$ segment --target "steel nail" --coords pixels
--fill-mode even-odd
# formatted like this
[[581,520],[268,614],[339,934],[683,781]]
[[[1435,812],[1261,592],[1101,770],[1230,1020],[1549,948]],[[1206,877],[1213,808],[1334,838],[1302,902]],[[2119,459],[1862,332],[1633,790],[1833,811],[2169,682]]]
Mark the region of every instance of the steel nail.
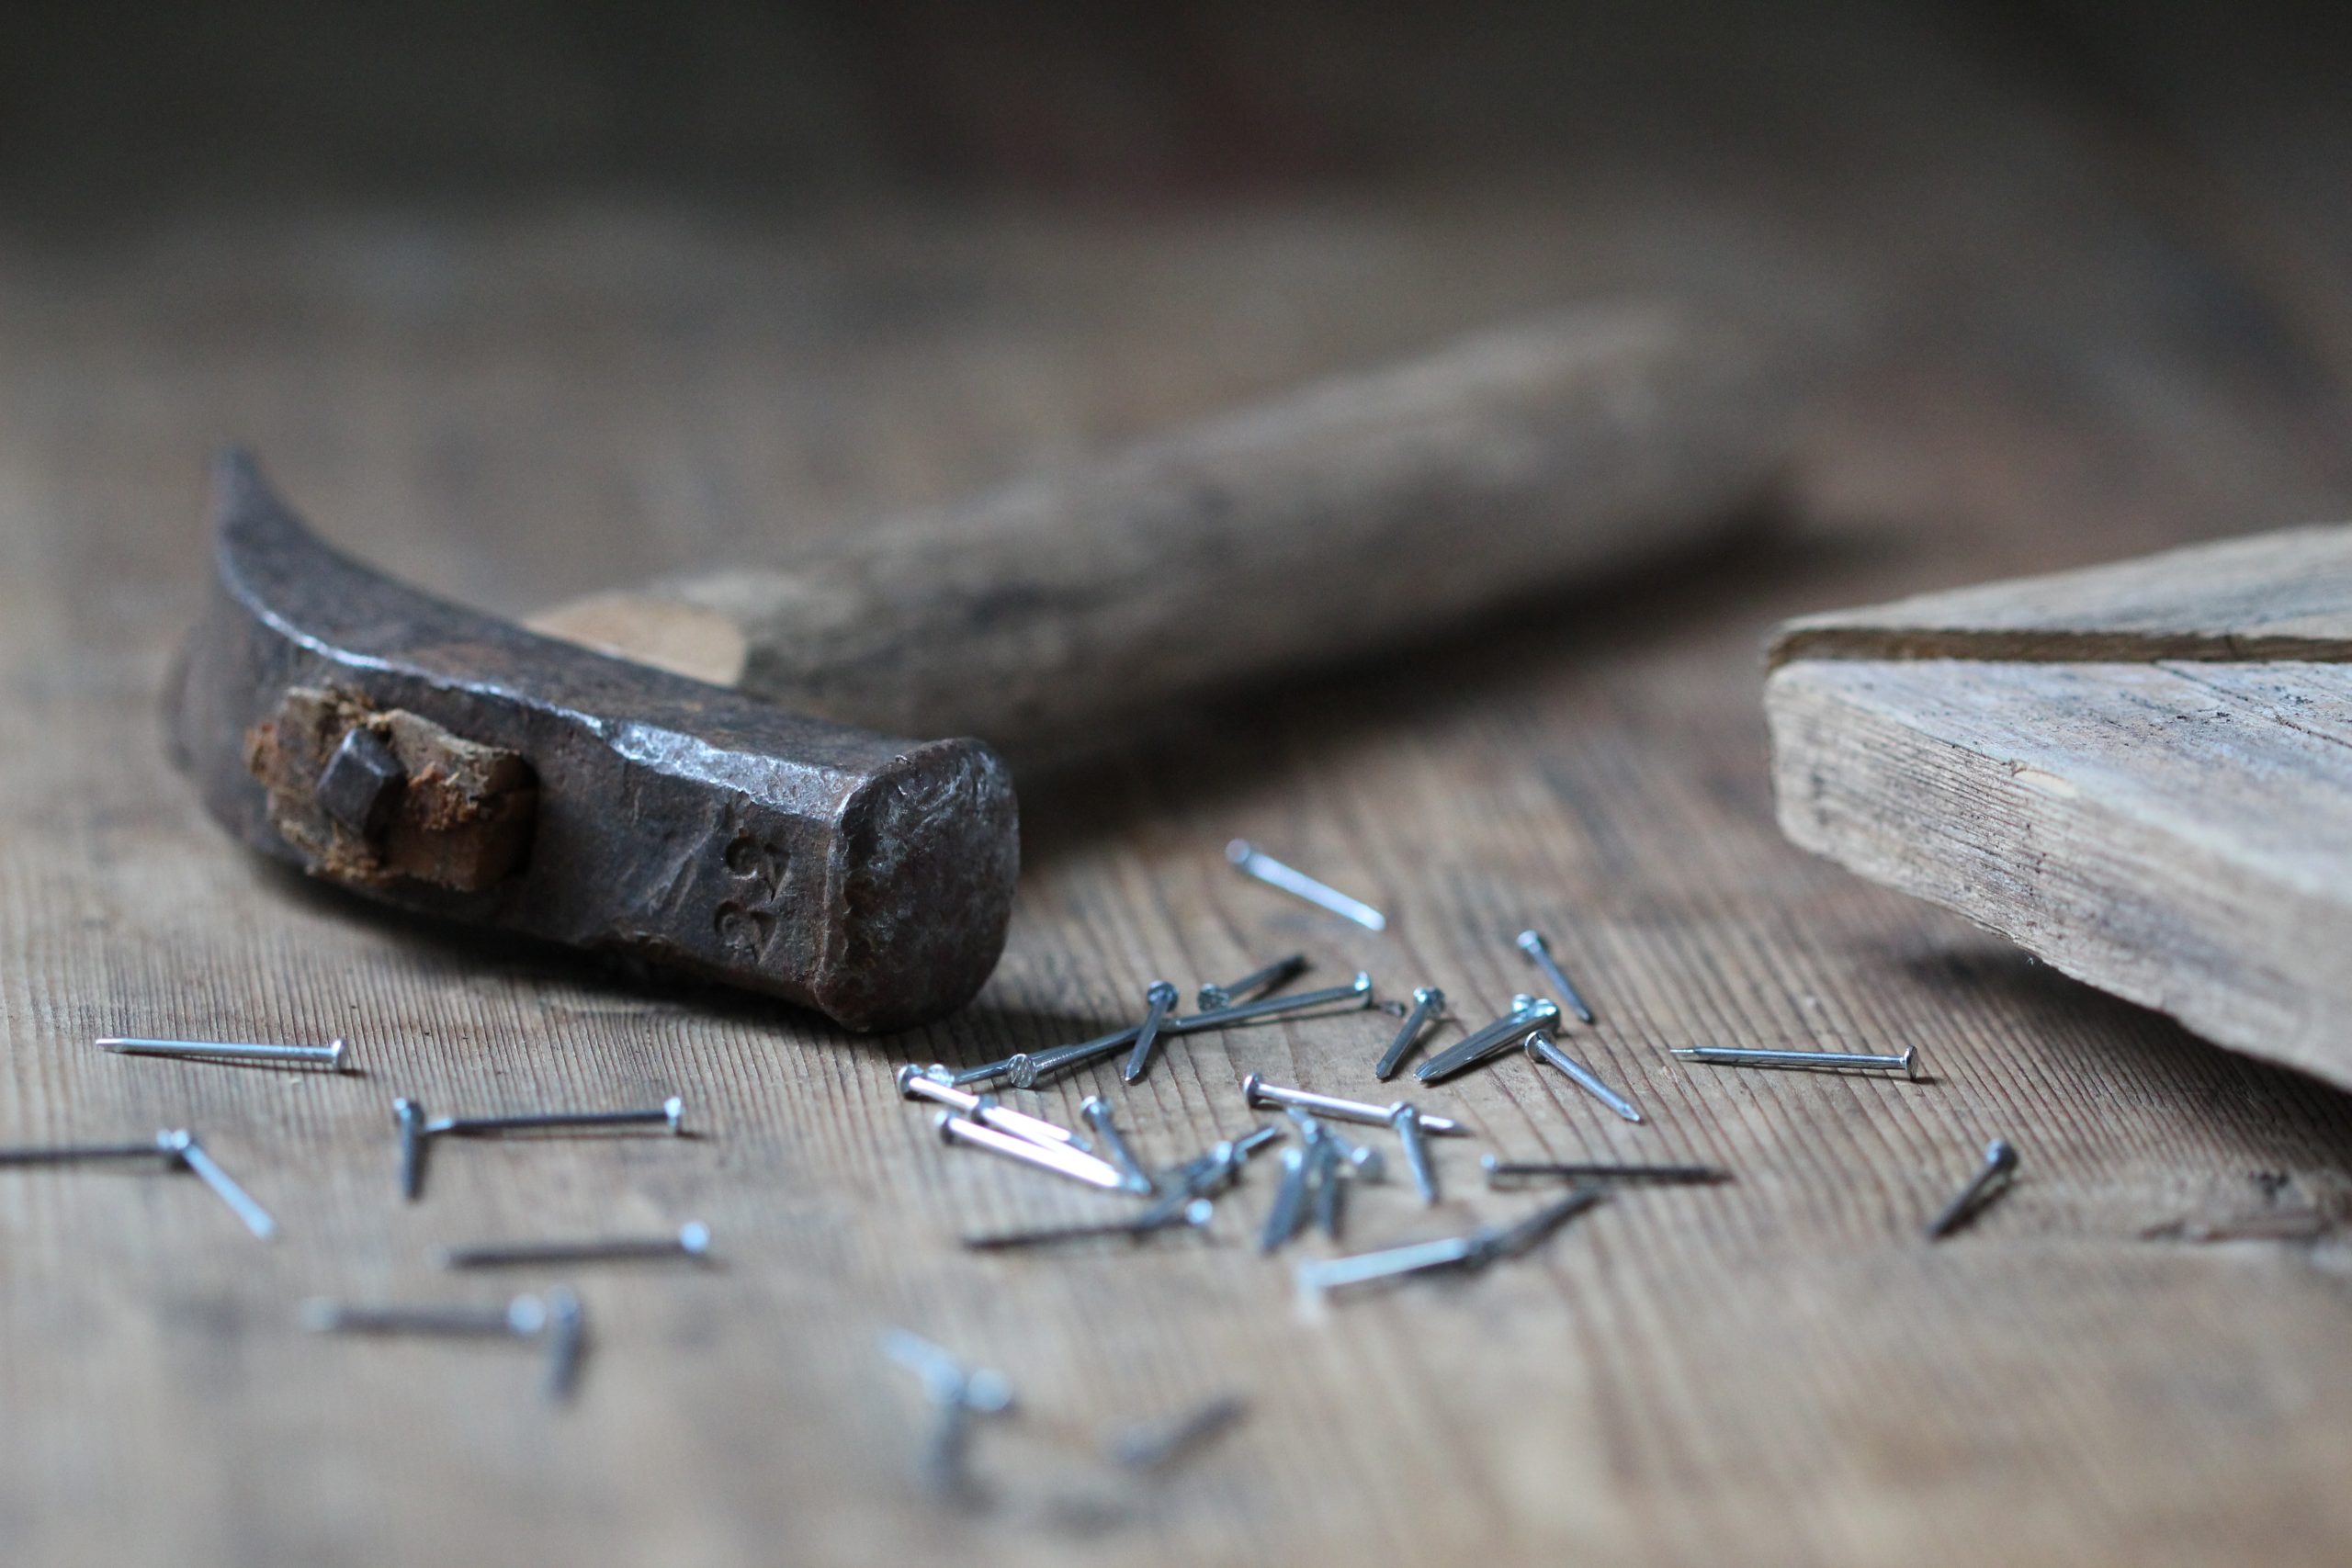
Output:
[[981,1121],[1008,1134],[1035,1143],[1065,1145],[1085,1151],[1091,1146],[1072,1132],[1043,1119],[1004,1107],[989,1096],[967,1093],[942,1084],[913,1065],[901,1066],[894,1079],[903,1097],[941,1104],[967,1118]]
[[1385,930],[1385,918],[1380,911],[1264,853],[1248,841],[1237,839],[1229,842],[1226,852],[1228,862],[1243,874],[1282,890],[1375,932]]
[[546,1385],[547,1396],[555,1403],[566,1403],[574,1396],[588,1339],[584,1310],[578,1297],[568,1288],[550,1289],[546,1297],[548,1318],[548,1365]]
[[375,1305],[352,1305],[320,1297],[304,1302],[300,1314],[307,1329],[319,1333],[377,1334],[411,1334],[462,1337],[537,1337],[547,1325],[546,1304],[536,1295],[517,1295],[500,1307]]
[[1561,969],[1544,937],[1532,929],[1521,932],[1516,940],[1517,943],[1556,991],[1561,1002],[1583,1022],[1589,1025],[1595,1022],[1595,1016],[1573,983]]
[[1274,1251],[1295,1235],[1306,1216],[1309,1183],[1308,1153],[1304,1147],[1285,1147],[1280,1157],[1282,1179],[1260,1238],[1259,1248],[1261,1254]]
[[346,1050],[345,1042],[339,1037],[323,1045],[299,1045],[105,1037],[95,1042],[98,1048],[117,1054],[190,1059],[273,1064],[321,1064],[336,1072],[342,1071]]
[[1711,1046],[1670,1049],[1670,1055],[1712,1065],[1857,1072],[1898,1072],[1906,1077],[1916,1077],[1916,1047],[1907,1048],[1898,1055]]
[[1961,1190],[1926,1226],[1926,1237],[1931,1241],[1941,1239],[1960,1228],[2007,1185],[2017,1167],[2018,1157],[2014,1149],[2005,1139],[1996,1138],[1986,1145],[1984,1164]]
[[1114,1435],[1106,1446],[1111,1462],[1128,1470],[1148,1472],[1162,1471],[1195,1452],[1239,1422],[1247,1413],[1248,1405],[1241,1397],[1229,1395],[1211,1400],[1167,1422],[1133,1425]]
[[1475,1067],[1519,1044],[1527,1030],[1557,1019],[1559,1008],[1552,1001],[1522,994],[1513,998],[1512,1011],[1417,1066],[1413,1077],[1425,1083],[1438,1081]]
[[427,1135],[491,1135],[518,1131],[591,1129],[642,1125],[665,1125],[673,1135],[683,1132],[683,1099],[672,1096],[661,1108],[603,1111],[582,1111],[435,1119],[425,1123],[422,1131]]
[[1407,1055],[1431,1022],[1442,1014],[1445,1003],[1444,992],[1436,987],[1422,987],[1413,991],[1414,1008],[1407,1016],[1394,1039],[1379,1058],[1374,1067],[1374,1077],[1385,1082],[1394,1076]]
[[[1398,1103],[1380,1106],[1265,1083],[1258,1073],[1247,1075],[1242,1085],[1246,1101],[1253,1106],[1267,1105],[1303,1111],[1336,1119],[1369,1125],[1390,1125]],[[1459,1124],[1450,1118],[1432,1116],[1422,1118],[1423,1130],[1433,1134],[1452,1134],[1464,1131]]]
[[159,1146],[180,1165],[197,1175],[232,1211],[254,1235],[266,1241],[275,1236],[276,1225],[273,1217],[204,1150],[192,1133],[182,1128],[159,1134]]
[[393,1106],[399,1134],[399,1179],[401,1195],[405,1201],[414,1201],[420,1194],[426,1142],[424,1133],[425,1119],[421,1105],[410,1099],[395,1098]]
[[1510,1179],[1565,1179],[1582,1181],[1598,1180],[1645,1181],[1665,1184],[1708,1184],[1731,1180],[1730,1172],[1701,1165],[1649,1165],[1606,1162],[1568,1163],[1561,1162],[1506,1162],[1490,1154],[1482,1156],[1481,1164],[1491,1187]]
[[1294,953],[1227,985],[1204,984],[1199,987],[1196,996],[1198,1009],[1204,1010],[1221,1010],[1271,992],[1306,971],[1309,966],[1309,960],[1305,953]]
[[1397,1134],[1408,1166],[1416,1186],[1425,1204],[1435,1204],[1439,1200],[1439,1190],[1420,1114],[1415,1106],[1400,1101],[1394,1109],[1391,1120]]
[[1214,1203],[1206,1197],[1192,1197],[1164,1210],[1160,1206],[1129,1220],[965,1236],[961,1243],[968,1250],[1007,1250],[1114,1236],[1138,1238],[1160,1231],[1182,1226],[1195,1229],[1205,1228],[1214,1215]]
[[175,1163],[175,1155],[157,1136],[140,1141],[107,1144],[21,1146],[0,1149],[0,1167],[29,1167],[130,1159],[158,1159],[167,1166]]
[[948,1110],[938,1112],[933,1123],[944,1142],[961,1142],[1105,1190],[1125,1190],[1125,1177],[1105,1161],[1065,1145],[1039,1145],[956,1115]]
[[481,1244],[440,1249],[435,1257],[441,1267],[451,1269],[611,1261],[636,1261],[675,1258],[704,1260],[709,1252],[710,1234],[706,1224],[691,1221],[672,1235],[598,1238]]
[[1167,980],[1156,980],[1148,987],[1146,995],[1147,1008],[1129,1057],[1123,1069],[1123,1078],[1128,1085],[1139,1081],[1148,1070],[1170,1010],[1178,999],[1178,989]]
[[1131,1190],[1148,1195],[1156,1190],[1153,1179],[1115,1124],[1109,1102],[1099,1096],[1088,1096],[1080,1102],[1081,1114],[1102,1141],[1104,1152],[1111,1163],[1124,1172]]
[[1555,1067],[1628,1122],[1640,1124],[1644,1120],[1643,1114],[1626,1099],[1603,1082],[1587,1067],[1567,1054],[1545,1030],[1538,1029],[1529,1032],[1523,1042],[1527,1054]]

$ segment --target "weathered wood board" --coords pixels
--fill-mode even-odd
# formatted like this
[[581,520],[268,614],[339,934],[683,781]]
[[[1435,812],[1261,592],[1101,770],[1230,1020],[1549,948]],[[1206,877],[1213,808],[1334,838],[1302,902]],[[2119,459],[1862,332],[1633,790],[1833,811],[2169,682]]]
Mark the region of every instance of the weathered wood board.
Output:
[[[1345,186],[1225,203],[782,209],[621,196],[439,208],[309,200],[54,232],[0,213],[0,1142],[195,1127],[283,1222],[277,1246],[256,1245],[192,1181],[107,1172],[0,1174],[0,1560],[14,1564],[1446,1562],[1715,1564],[2344,1562],[2352,1541],[2352,1303],[2342,1229],[2352,1100],[2062,977],[1956,919],[1792,849],[1773,828],[1756,661],[1773,624],[1811,610],[2177,545],[2228,519],[2352,514],[2339,434],[2352,353],[2326,329],[2352,252],[2302,228],[2345,215],[2340,164],[2256,228],[2199,195],[2269,188],[2258,124],[2192,175],[1976,40],[1866,6],[1810,29],[1763,6],[1657,48],[1577,24],[1567,50],[1496,34],[1569,152],[1371,193]],[[1586,600],[1538,602],[1481,636],[1221,710],[1195,731],[1024,791],[1027,877],[1006,966],[967,1015],[904,1039],[862,1044],[780,1009],[630,986],[547,954],[418,931],[264,873],[226,846],[161,759],[154,701],[202,587],[202,467],[217,442],[247,439],[340,542],[433,589],[512,613],[928,504],[1518,313],[1635,285],[1718,288],[1877,345],[1808,435],[1781,543]],[[1425,1098],[1478,1134],[1441,1149],[1445,1203],[1368,1191],[1350,1247],[1449,1233],[1522,1209],[1476,1186],[1476,1153],[1707,1159],[1738,1173],[1724,1189],[1628,1195],[1521,1264],[1296,1316],[1288,1275],[1249,1246],[1269,1189],[1250,1181],[1201,1244],[1001,1259],[961,1254],[957,1233],[1081,1211],[1024,1174],[939,1148],[888,1082],[900,1059],[974,1061],[1107,1028],[1154,976],[1225,979],[1283,950],[1495,1009],[1529,978],[1510,934],[1544,926],[1602,1015],[1578,1044],[1651,1115],[1634,1129],[1516,1062]],[[694,1219],[718,1238],[716,1269],[580,1275],[596,1340],[576,1407],[540,1404],[536,1359],[502,1346],[334,1343],[300,1331],[304,1296],[490,1299],[548,1275],[462,1286],[430,1264],[435,1244]],[[1247,1072],[1353,1091],[1385,1030],[1362,1019],[1261,1031],[1174,1053],[1119,1109],[1147,1152],[1173,1156],[1239,1124]],[[705,1136],[448,1148],[414,1207],[393,1201],[392,1094],[440,1110],[633,1102],[675,1091]],[[921,1404],[875,1343],[894,1323],[1007,1371],[1023,1403],[978,1450],[989,1507],[939,1510],[915,1486]],[[106,1032],[350,1039],[366,1075],[343,1080],[99,1056]],[[1232,1390],[1252,1407],[1230,1438],[1148,1487],[1099,1463],[1106,1428]],[[1919,1047],[1921,1084],[1686,1069],[1665,1048],[1702,1042]],[[1217,851],[1238,832],[1383,906],[1387,936],[1340,930],[1231,874]],[[1973,1231],[1928,1249],[1916,1228],[1995,1134],[2022,1150],[2022,1180]],[[2143,1233],[2198,1216],[2265,1218],[2302,1241],[2181,1246]],[[1383,10],[1292,38],[1341,83]],[[1063,1119],[1108,1072],[1023,1101]],[[2346,120],[2333,80],[2295,132]]]

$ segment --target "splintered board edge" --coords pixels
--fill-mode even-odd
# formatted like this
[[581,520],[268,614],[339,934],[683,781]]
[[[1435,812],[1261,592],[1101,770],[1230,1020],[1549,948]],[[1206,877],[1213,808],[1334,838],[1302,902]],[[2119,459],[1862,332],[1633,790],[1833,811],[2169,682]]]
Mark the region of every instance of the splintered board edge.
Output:
[[1779,821],[1790,839],[1870,878],[1958,911],[2085,982],[2169,1014],[2214,1042],[2352,1087],[2352,667],[2323,663],[2037,663],[1933,659],[1797,659],[1776,669],[1766,687]]

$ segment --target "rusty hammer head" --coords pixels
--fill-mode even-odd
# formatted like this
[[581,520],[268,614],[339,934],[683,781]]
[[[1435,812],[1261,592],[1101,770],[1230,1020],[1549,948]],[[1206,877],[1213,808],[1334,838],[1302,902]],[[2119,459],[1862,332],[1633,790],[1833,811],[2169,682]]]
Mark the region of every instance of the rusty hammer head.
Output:
[[272,493],[248,456],[229,454],[215,470],[216,589],[177,673],[171,721],[175,751],[216,818],[253,848],[389,904],[671,966],[785,997],[863,1031],[910,1026],[961,1006],[987,978],[1002,950],[1018,859],[1016,803],[1004,765],[977,740],[905,741],[802,717],[728,691],[541,637],[394,582],[325,547]]

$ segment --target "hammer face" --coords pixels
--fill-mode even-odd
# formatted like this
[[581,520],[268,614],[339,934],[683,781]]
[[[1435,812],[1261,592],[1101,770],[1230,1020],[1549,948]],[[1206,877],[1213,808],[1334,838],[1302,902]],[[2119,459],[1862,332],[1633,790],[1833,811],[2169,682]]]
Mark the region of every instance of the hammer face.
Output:
[[554,641],[396,584],[326,547],[296,520],[243,455],[228,456],[215,474],[218,586],[182,663],[172,721],[176,750],[216,818],[252,847],[385,903],[639,958],[788,998],[859,1029],[904,1028],[961,1006],[983,983],[1001,951],[1018,861],[1016,806],[1005,768],[978,741],[906,742],[799,717],[732,693]]

